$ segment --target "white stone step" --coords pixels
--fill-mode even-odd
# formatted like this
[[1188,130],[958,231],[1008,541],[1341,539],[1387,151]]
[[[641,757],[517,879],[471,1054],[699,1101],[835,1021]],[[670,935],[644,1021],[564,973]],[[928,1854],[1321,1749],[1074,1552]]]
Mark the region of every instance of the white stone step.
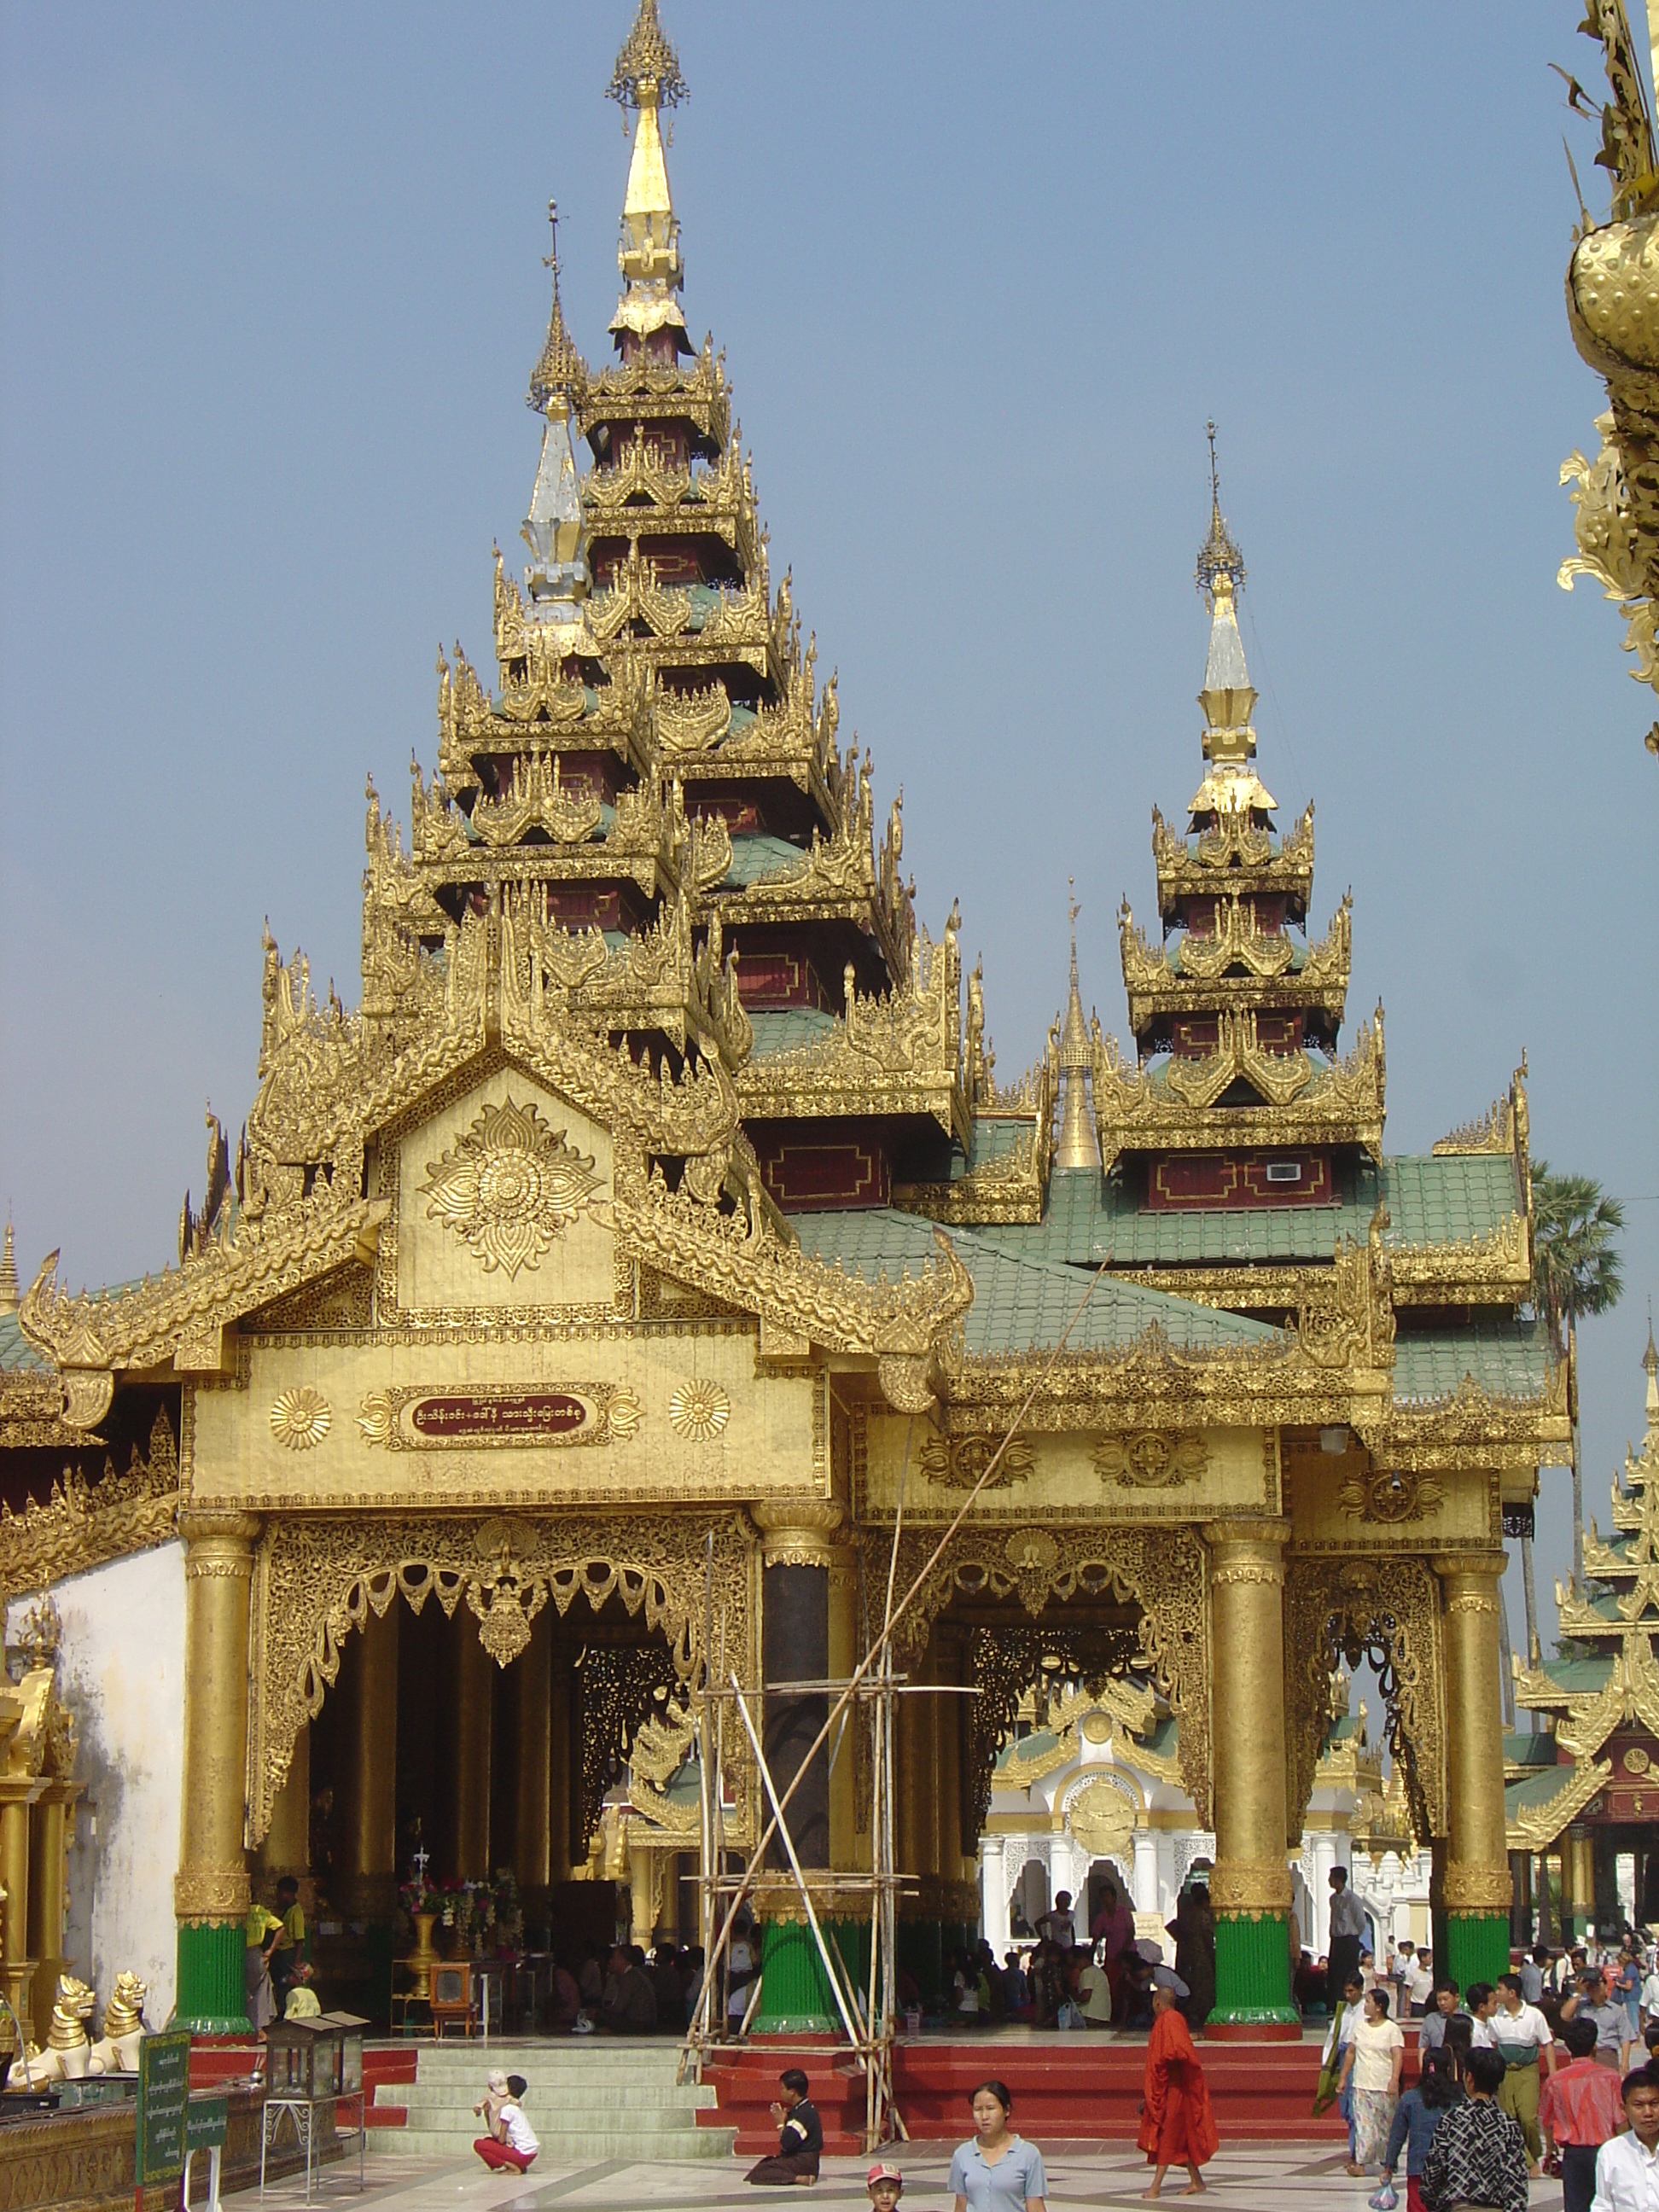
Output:
[[[736,2129],[697,2129],[674,2135],[645,2136],[635,2127],[624,2133],[599,2130],[542,2135],[538,2167],[623,2159],[651,2162],[681,2162],[731,2159],[735,2143]],[[472,2130],[378,2129],[368,2131],[368,2150],[376,2156],[436,2160],[464,2157],[471,2153],[477,2132],[476,2123]]]
[[[643,2091],[623,2081],[585,2081],[570,2095],[532,2084],[525,2091],[525,2105],[530,2112],[556,2112],[560,2106],[576,2103],[584,2112],[636,2112],[644,2126],[649,2126],[655,2112],[713,2112],[720,2100],[711,2085]],[[413,2122],[416,2112],[471,2112],[478,2094],[459,2097],[437,2081],[384,2081],[373,2098],[378,2112],[392,2111],[400,2106]]]
[[[540,2132],[540,2119],[572,2108],[592,2116],[596,2124],[605,2124],[608,2118],[626,2114],[629,2124],[643,2132],[678,2131],[695,2125],[697,2109],[715,2109],[718,2100],[713,2091],[689,2093],[687,2103],[646,2104],[625,2091],[597,2084],[574,2100],[540,2099],[527,2092],[524,2106],[533,2126]],[[471,2126],[472,2136],[482,2131],[482,2122],[467,2106],[431,2089],[422,2094],[418,2087],[403,2098],[377,2094],[375,2109],[384,2111],[402,2108],[408,2114],[407,2126]]]

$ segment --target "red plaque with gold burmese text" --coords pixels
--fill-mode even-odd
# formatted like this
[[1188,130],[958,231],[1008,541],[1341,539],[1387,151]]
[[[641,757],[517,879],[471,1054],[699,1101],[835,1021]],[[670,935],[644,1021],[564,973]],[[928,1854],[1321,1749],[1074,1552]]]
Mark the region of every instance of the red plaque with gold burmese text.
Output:
[[611,1443],[632,1437],[642,1412],[635,1393],[618,1384],[583,1382],[562,1389],[479,1388],[466,1389],[397,1387],[365,1395],[357,1423],[365,1442],[395,1450],[520,1448]]

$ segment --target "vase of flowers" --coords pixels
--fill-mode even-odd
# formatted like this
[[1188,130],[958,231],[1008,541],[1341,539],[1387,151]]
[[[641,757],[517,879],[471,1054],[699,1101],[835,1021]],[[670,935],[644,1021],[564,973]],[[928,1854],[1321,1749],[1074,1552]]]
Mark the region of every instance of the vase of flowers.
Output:
[[405,1960],[413,1976],[410,1999],[430,2002],[431,1970],[440,1960],[432,1938],[438,1915],[439,1896],[420,1871],[400,1887],[400,1900],[413,1925],[416,1937],[414,1949]]

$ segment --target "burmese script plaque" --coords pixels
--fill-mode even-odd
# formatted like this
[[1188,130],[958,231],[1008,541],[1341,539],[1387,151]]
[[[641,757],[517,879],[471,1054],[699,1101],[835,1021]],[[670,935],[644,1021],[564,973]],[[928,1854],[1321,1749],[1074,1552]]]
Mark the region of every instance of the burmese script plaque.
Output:
[[357,1425],[366,1442],[393,1450],[516,1448],[607,1443],[632,1437],[641,1419],[641,1403],[632,1392],[617,1385],[580,1383],[561,1389],[485,1387],[465,1389],[400,1387],[364,1395]]

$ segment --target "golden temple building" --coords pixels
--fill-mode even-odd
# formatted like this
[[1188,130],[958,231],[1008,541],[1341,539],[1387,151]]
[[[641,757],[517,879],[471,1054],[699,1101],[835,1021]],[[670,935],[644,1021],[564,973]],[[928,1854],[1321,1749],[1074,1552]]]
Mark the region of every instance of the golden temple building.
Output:
[[1516,1672],[1516,1700],[1544,1718],[1538,1732],[1510,1739],[1508,1796],[1510,1850],[1524,1858],[1556,1856],[1564,1916],[1576,1934],[1617,1927],[1625,1917],[1618,1892],[1615,1862],[1625,1852],[1633,1858],[1634,1918],[1647,1921],[1659,1912],[1659,1358],[1650,1328],[1646,1353],[1646,1432],[1642,1449],[1627,1451],[1623,1484],[1613,1484],[1611,1535],[1604,1541],[1595,1524],[1583,1548],[1587,1591],[1556,1588],[1562,1643],[1558,1657]]
[[[360,1005],[317,995],[304,955],[265,938],[258,1089],[234,1139],[210,1120],[205,1187],[182,1211],[177,1266],[119,1289],[72,1294],[51,1255],[0,1324],[0,1570],[9,1599],[50,1590],[87,1650],[117,1621],[178,1739],[179,1819],[122,1764],[123,1701],[100,1707],[104,1813],[78,1848],[94,1892],[167,1837],[177,2020],[206,2033],[244,2025],[244,1917],[283,1871],[319,1887],[335,1921],[382,1960],[416,1838],[447,1880],[514,1875],[527,1923],[553,1928],[575,1881],[624,1869],[635,1940],[679,1927],[699,1845],[691,1695],[708,1663],[763,1695],[765,1756],[787,1783],[880,1626],[890,1571],[908,1589],[1035,1389],[1030,1408],[896,1632],[897,1701],[893,1839],[900,1959],[927,1989],[979,1921],[979,1832],[1018,1701],[1054,1664],[1158,1725],[1170,1802],[1213,1840],[1218,2028],[1295,2033],[1286,1937],[1294,1858],[1343,1666],[1375,1665],[1411,1833],[1432,1853],[1436,1954],[1464,1984],[1508,1964],[1510,1910],[1498,1624],[1504,1517],[1569,1450],[1568,1378],[1528,1317],[1533,1236],[1525,1066],[1492,1109],[1420,1157],[1387,1154],[1382,1009],[1343,1048],[1352,921],[1347,900],[1313,929],[1313,809],[1286,828],[1260,774],[1237,604],[1246,570],[1216,495],[1197,574],[1210,628],[1190,769],[1171,702],[1169,774],[1197,787],[1152,833],[1156,920],[1120,919],[1128,1044],[1085,1017],[1075,942],[1067,1005],[1036,1066],[1002,1079],[955,909],[929,934],[904,875],[898,803],[878,822],[872,758],[841,741],[837,695],[770,553],[721,356],[690,338],[661,117],[687,89],[652,0],[643,0],[609,88],[633,122],[609,363],[590,368],[553,301],[529,396],[542,424],[522,580],[495,555],[493,675],[457,650],[438,664],[435,764],[412,769],[406,834],[368,791]],[[873,1826],[869,1754],[857,1728],[807,1769],[789,1820],[820,1913],[846,1931],[866,1913]],[[830,2027],[834,2011],[793,1889],[764,1886],[761,2032]],[[759,1840],[761,1791],[728,1730],[728,1846]]]

